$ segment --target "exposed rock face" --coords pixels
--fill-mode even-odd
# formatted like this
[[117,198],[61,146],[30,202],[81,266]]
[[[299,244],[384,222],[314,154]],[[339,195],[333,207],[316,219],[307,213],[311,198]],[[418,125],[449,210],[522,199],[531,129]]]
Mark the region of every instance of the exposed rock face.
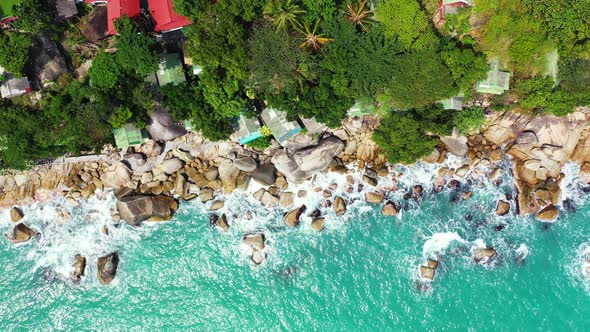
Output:
[[379,204],[383,201],[384,195],[382,192],[369,192],[365,193],[365,198],[368,203]]
[[321,231],[324,229],[325,219],[323,218],[315,218],[311,223],[311,228],[316,231]]
[[108,188],[119,188],[124,186],[128,186],[131,180],[132,173],[130,169],[124,163],[120,162],[116,162],[110,166],[102,173],[101,180],[104,186]]
[[97,274],[99,281],[102,285],[106,285],[110,283],[115,277],[118,266],[119,261],[119,257],[118,250],[106,256],[99,257],[97,263]]
[[440,137],[440,139],[446,147],[448,151],[453,154],[458,156],[463,157],[468,153],[469,148],[467,144],[467,137],[459,136],[455,131],[452,136]]
[[423,279],[426,279],[431,281],[434,279],[438,265],[438,261],[434,260],[428,260],[427,264],[422,266],[420,266],[420,274]]
[[174,174],[184,166],[184,162],[177,158],[174,158],[163,161],[158,167],[158,168],[167,174]]
[[276,167],[289,181],[298,183],[310,177],[314,174],[328,167],[333,158],[342,152],[344,148],[344,144],[338,137],[332,136],[322,140],[316,145],[300,149],[290,154],[285,150],[278,151],[272,158],[272,162]]
[[346,203],[342,197],[336,197],[334,201],[334,210],[336,215],[339,216],[345,214],[347,209],[346,207]]
[[555,191],[559,186],[552,186],[553,189],[546,188],[554,182],[558,184],[562,166],[569,160],[576,160],[582,165],[590,159],[590,140],[590,114],[588,110],[578,109],[579,110],[565,117],[547,116],[533,118],[529,116],[510,112],[493,114],[488,129],[483,133],[486,140],[498,146],[503,145],[507,146],[507,153],[515,160],[514,172],[519,193],[518,197],[521,214],[537,213],[541,205],[534,194],[539,187]]
[[508,202],[501,200],[497,202],[496,209],[496,214],[499,216],[503,216],[509,213],[510,209],[510,205]]
[[479,248],[474,251],[473,258],[476,263],[482,263],[482,264],[487,262],[491,259],[497,255],[497,254],[494,248],[489,247],[487,248]]
[[12,207],[10,210],[10,217],[12,222],[19,222],[24,216],[23,212],[22,211],[19,207]]
[[227,232],[229,228],[229,224],[227,218],[225,214],[222,214],[217,221],[217,226],[218,226],[225,232]]
[[13,230],[13,234],[11,240],[15,243],[21,243],[29,241],[29,240],[37,234],[38,233],[21,222],[20,224],[16,225],[14,229]]
[[36,77],[41,83],[53,81],[69,71],[69,69],[66,63],[65,59],[57,45],[57,44],[48,37],[43,35],[34,37],[34,43],[30,50],[31,64]]
[[117,201],[117,209],[121,218],[131,225],[136,225],[143,221],[150,219],[154,221],[166,220],[170,219],[176,210],[177,206],[177,202],[173,198],[166,196],[157,196],[136,195],[132,196],[126,196]]
[[263,185],[269,186],[274,184],[277,178],[275,165],[271,164],[265,164],[258,167],[257,169],[250,173],[250,176],[256,181]]
[[386,216],[394,216],[398,214],[400,209],[399,208],[394,202],[390,201],[389,201],[385,203],[382,209],[382,214]]
[[214,193],[213,189],[205,187],[200,190],[199,195],[200,200],[204,203],[209,201],[213,199],[214,197]]
[[224,201],[220,200],[216,200],[218,201],[214,201],[210,208],[212,211],[216,211],[223,208],[225,205]]
[[293,204],[294,198],[294,194],[290,192],[282,192],[279,197],[279,204],[283,207],[287,207]]
[[284,219],[285,223],[290,227],[295,227],[299,224],[300,220],[299,220],[301,215],[305,212],[307,206],[303,205],[302,206],[289,212],[285,214]]
[[245,235],[243,238],[242,243],[246,245],[254,250],[262,251],[265,247],[265,238],[264,234],[260,233],[259,234],[255,234]]
[[539,220],[549,222],[554,222],[558,215],[558,209],[554,205],[550,204],[538,212],[535,217]]
[[99,40],[104,38],[108,35],[107,22],[107,6],[96,6],[83,23],[82,26],[82,33],[89,42],[95,43]]
[[80,255],[76,255],[74,259],[74,262],[72,266],[73,270],[72,269],[70,276],[73,282],[79,282],[84,274],[86,266],[86,259],[85,257]]
[[172,118],[166,111],[160,108],[155,108],[149,115],[150,119],[146,129],[150,135],[151,138],[157,141],[169,141],[186,134],[186,129],[178,124]]
[[256,170],[257,166],[256,162],[253,158],[245,156],[241,156],[233,160],[233,162],[234,166],[238,169],[246,172],[250,172]]

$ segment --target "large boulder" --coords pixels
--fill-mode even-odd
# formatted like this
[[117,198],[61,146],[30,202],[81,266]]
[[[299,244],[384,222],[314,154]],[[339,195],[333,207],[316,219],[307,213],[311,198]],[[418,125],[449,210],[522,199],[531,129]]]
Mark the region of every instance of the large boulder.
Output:
[[339,216],[345,214],[347,209],[346,207],[346,203],[342,197],[336,197],[334,201],[334,210],[336,215]]
[[34,42],[33,45],[29,50],[30,64],[36,78],[42,83],[54,81],[64,74],[70,71],[69,70],[64,56],[55,42],[45,35],[39,35],[33,38]]
[[384,195],[382,192],[366,192],[365,195],[366,202],[375,204],[379,204],[383,201]]
[[106,168],[102,174],[100,179],[105,187],[110,188],[118,189],[124,186],[128,186],[131,180],[132,173],[128,166],[121,162],[115,162],[115,163]]
[[314,219],[311,223],[311,228],[316,231],[321,231],[324,229],[325,219],[321,217]]
[[385,203],[382,209],[382,214],[386,216],[394,216],[398,214],[400,209],[398,205],[391,201],[389,201]]
[[86,259],[85,257],[80,255],[76,255],[74,258],[74,262],[72,266],[72,270],[70,274],[71,279],[75,282],[79,282],[80,281],[82,276],[84,276],[86,265]]
[[10,217],[12,222],[19,222],[24,216],[24,214],[22,210],[18,207],[12,207],[10,210]]
[[165,173],[170,175],[175,173],[179,170],[184,166],[184,162],[177,158],[173,158],[164,161],[157,167]]
[[558,209],[552,203],[544,208],[536,214],[535,218],[541,221],[550,222],[554,222],[558,215]]
[[507,202],[502,200],[500,200],[497,202],[496,209],[496,214],[499,216],[503,216],[509,213],[510,209],[510,203]]
[[473,258],[476,263],[482,263],[482,264],[487,262],[491,259],[497,255],[496,249],[489,247],[486,248],[477,248],[473,253]]
[[251,248],[254,250],[258,250],[260,251],[264,249],[265,247],[265,237],[263,233],[259,233],[257,234],[253,234],[245,235],[243,238],[242,243]]
[[250,172],[256,170],[257,166],[256,162],[253,158],[245,156],[240,156],[233,160],[233,165],[238,169],[246,172]]
[[186,129],[182,126],[176,121],[164,110],[158,107],[149,114],[149,120],[146,129],[150,135],[151,138],[157,141],[169,141],[186,134]]
[[314,174],[327,168],[334,157],[340,154],[344,148],[344,143],[338,138],[334,136],[329,137],[321,140],[318,144],[300,149],[290,154],[284,149],[277,152],[272,158],[272,163],[276,166],[277,170],[283,174],[291,182],[298,183],[313,176]]
[[302,205],[302,206],[289,212],[285,214],[284,218],[284,222],[290,227],[295,227],[299,224],[300,220],[300,216],[304,213],[306,209],[306,205]]
[[225,232],[227,232],[229,228],[229,224],[227,218],[228,217],[224,214],[222,214],[218,219],[216,224],[219,227]]
[[452,136],[440,137],[440,139],[450,153],[462,157],[466,155],[469,150],[467,143],[467,138],[463,136],[459,136],[455,131]]
[[178,207],[177,203],[173,198],[166,196],[133,195],[124,197],[117,201],[117,209],[121,218],[131,225],[136,225],[146,220],[156,221],[167,220],[171,218]]
[[240,170],[229,160],[225,160],[218,168],[219,178],[223,186],[224,191],[227,193],[231,193],[236,188],[237,184],[237,180],[240,174]]
[[102,285],[106,285],[110,283],[114,278],[118,267],[119,259],[118,250],[108,255],[98,258],[97,265],[97,274],[99,281]]
[[21,243],[29,241],[29,240],[37,234],[37,232],[22,223],[19,223],[13,230],[13,234],[11,240],[15,243]]
[[277,178],[276,170],[277,170],[273,164],[265,164],[260,166],[255,170],[253,172],[249,173],[252,178],[253,179],[263,185],[269,186],[274,184]]
[[84,36],[89,42],[94,43],[108,36],[108,32],[107,19],[108,21],[107,6],[95,6],[92,12],[88,15],[86,19],[83,19],[81,31]]

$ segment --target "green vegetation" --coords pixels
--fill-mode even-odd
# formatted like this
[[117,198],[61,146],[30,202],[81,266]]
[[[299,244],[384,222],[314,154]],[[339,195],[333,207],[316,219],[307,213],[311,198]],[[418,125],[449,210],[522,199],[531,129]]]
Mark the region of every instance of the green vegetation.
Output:
[[0,1],[0,19],[14,15],[13,14],[13,6],[22,1],[20,0],[2,0],[4,1]]
[[0,35],[0,65],[7,71],[17,77],[23,77],[25,67],[29,61],[29,48],[32,44],[31,38],[27,35],[14,32],[11,32],[4,35]]
[[271,146],[272,144],[272,137],[268,136],[264,136],[245,144],[255,149],[260,150],[264,150]]
[[[409,162],[431,152],[437,136],[449,134],[454,125],[464,135],[477,130],[485,119],[483,109],[473,108],[457,111],[444,111],[437,102],[461,94],[465,100],[480,99],[491,102],[491,109],[523,111],[532,114],[568,114],[575,106],[590,104],[590,0],[475,0],[475,6],[446,15],[445,23],[435,28],[431,18],[438,7],[437,0],[222,0],[175,0],[175,9],[195,23],[184,30],[186,38],[186,54],[203,72],[181,84],[158,87],[146,82],[146,76],[157,71],[162,52],[179,51],[176,43],[158,42],[125,16],[114,23],[119,35],[93,45],[86,43],[77,23],[59,23],[52,5],[34,0],[21,0],[14,11],[19,17],[13,29],[0,31],[0,64],[17,77],[28,73],[29,51],[36,35],[45,34],[68,48],[74,67],[92,58],[93,64],[85,81],[72,81],[72,75],[65,75],[43,93],[39,104],[16,100],[2,102],[1,107],[8,115],[0,120],[0,129],[11,129],[14,135],[2,137],[1,167],[23,168],[35,159],[94,150],[112,141],[112,130],[130,122],[141,128],[154,107],[161,105],[178,121],[190,120],[192,127],[211,140],[227,139],[231,133],[233,119],[246,109],[255,114],[253,105],[263,104],[287,112],[290,120],[302,117],[314,119],[336,128],[356,102],[384,117],[374,137],[391,162]],[[496,57],[513,78],[510,90],[503,95],[494,96],[475,93],[474,84],[487,78],[490,60]],[[557,81],[544,77],[548,67],[547,54],[559,54]],[[272,142],[266,136],[249,144],[263,150]]]

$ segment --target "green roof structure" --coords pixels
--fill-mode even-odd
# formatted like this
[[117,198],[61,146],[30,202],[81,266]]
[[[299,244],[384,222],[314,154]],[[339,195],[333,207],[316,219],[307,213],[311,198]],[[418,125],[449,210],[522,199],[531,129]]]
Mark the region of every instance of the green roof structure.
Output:
[[249,118],[242,114],[237,118],[237,125],[236,123],[237,130],[238,142],[241,144],[246,144],[255,140],[262,137],[261,128],[260,123],[257,117],[253,117]]
[[360,117],[373,114],[375,111],[375,107],[372,105],[365,105],[359,102],[356,102],[347,112],[347,116],[350,117]]
[[462,110],[463,108],[463,97],[461,96],[456,96],[440,101],[440,102],[445,110]]
[[262,111],[261,116],[262,120],[270,130],[275,139],[281,144],[287,140],[301,131],[303,129],[294,121],[288,121],[287,117],[287,113],[283,111],[279,111],[271,108],[267,108]]
[[142,144],[148,140],[147,133],[143,130],[138,128],[133,124],[128,124],[124,126],[113,130],[114,135],[115,139],[115,143],[117,147],[122,149],[130,146]]
[[161,55],[160,68],[156,73],[157,80],[159,85],[162,86],[169,84],[177,85],[186,81],[184,70],[180,57],[178,53],[169,53],[164,55]]
[[500,70],[500,66],[499,61],[495,61],[490,64],[490,69],[488,72],[487,79],[483,81],[477,82],[476,87],[476,91],[479,93],[486,93],[500,95],[509,89],[511,73]]

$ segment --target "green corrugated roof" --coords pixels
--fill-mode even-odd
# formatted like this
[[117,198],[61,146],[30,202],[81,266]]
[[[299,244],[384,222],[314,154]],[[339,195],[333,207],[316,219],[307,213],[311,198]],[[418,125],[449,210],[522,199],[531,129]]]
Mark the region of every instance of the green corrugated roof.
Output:
[[172,83],[173,85],[177,85],[181,83],[186,81],[184,70],[179,56],[177,53],[169,53],[161,56],[160,69],[156,73],[160,87],[161,86]]
[[130,146],[144,143],[148,138],[148,137],[144,130],[139,129],[134,124],[128,124],[124,126],[113,130],[116,146],[119,148],[125,148]]
[[463,102],[463,98],[459,96],[456,96],[451,98],[440,101],[440,102],[445,110],[462,110]]
[[296,122],[287,120],[287,116],[286,112],[282,111],[275,110],[271,108],[265,108],[261,114],[262,119],[266,125],[270,130],[272,134],[279,143],[282,143],[299,132],[302,128]]
[[465,3],[469,5],[472,5],[472,1],[470,0],[465,0],[461,1],[457,0],[443,0],[442,3],[444,5],[450,5],[456,3]]

